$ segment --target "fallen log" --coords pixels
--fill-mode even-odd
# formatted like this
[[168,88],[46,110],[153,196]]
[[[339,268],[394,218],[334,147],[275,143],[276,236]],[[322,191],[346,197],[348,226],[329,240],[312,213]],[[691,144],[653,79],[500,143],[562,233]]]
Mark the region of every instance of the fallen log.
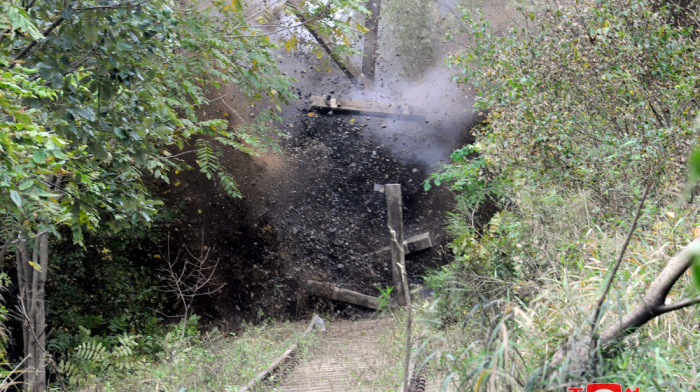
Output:
[[339,288],[327,283],[318,282],[309,279],[307,283],[308,283],[310,290],[314,295],[327,297],[331,299],[365,307],[377,310],[380,308],[380,299],[349,290]]
[[417,119],[423,119],[426,115],[422,110],[414,106],[410,106],[406,104],[382,103],[335,98],[319,96],[310,96],[307,108],[309,110],[317,110],[321,112],[336,111],[341,112],[362,113],[366,113],[384,116],[399,116]]

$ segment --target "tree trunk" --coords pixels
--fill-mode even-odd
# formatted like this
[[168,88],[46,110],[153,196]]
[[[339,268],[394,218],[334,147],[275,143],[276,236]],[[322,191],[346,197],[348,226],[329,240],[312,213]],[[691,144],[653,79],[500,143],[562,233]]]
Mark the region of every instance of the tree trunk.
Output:
[[17,266],[19,289],[19,310],[23,317],[22,329],[24,344],[25,367],[24,380],[27,392],[46,392],[45,326],[45,288],[48,266],[48,233],[41,233],[34,239],[34,246],[31,252],[26,240],[19,241],[17,245]]

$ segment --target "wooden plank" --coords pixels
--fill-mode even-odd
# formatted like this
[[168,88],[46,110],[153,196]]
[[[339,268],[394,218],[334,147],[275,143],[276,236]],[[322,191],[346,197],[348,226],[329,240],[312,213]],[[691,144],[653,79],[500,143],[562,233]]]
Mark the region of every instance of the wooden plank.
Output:
[[390,249],[391,257],[390,259],[394,290],[399,300],[403,299],[404,293],[403,274],[400,268],[405,268],[405,254],[404,249],[402,201],[400,184],[385,184],[385,192],[387,204],[388,223],[390,234]]
[[[429,232],[425,232],[411,237],[404,241],[405,256],[406,255],[413,253],[433,247],[435,244]],[[375,256],[390,252],[390,247],[386,246],[374,252],[366,254],[362,256]]]
[[369,296],[349,290],[339,288],[327,283],[323,283],[311,280],[308,280],[307,282],[312,293],[319,296],[324,296],[335,300],[349,303],[377,310],[380,306],[380,302],[379,298]]
[[[316,32],[315,24],[307,19],[302,12],[297,12],[296,15],[304,25],[311,35],[315,38],[318,43],[334,61],[341,70],[350,80],[358,82],[365,85],[369,85],[369,81],[357,66],[348,60],[344,59],[338,54],[333,52],[336,46],[329,38]],[[286,2],[288,7],[298,11],[298,0],[290,0]]]
[[247,392],[251,390],[261,381],[265,378],[269,376],[276,368],[290,357],[292,353],[296,350],[298,346],[298,342],[303,340],[308,334],[316,323],[316,319],[320,316],[313,315],[310,324],[302,334],[297,343],[292,344],[292,346],[279,357],[267,368],[259,373],[241,389],[240,388],[239,392]]
[[420,118],[425,118],[426,114],[419,108],[405,104],[382,103],[335,98],[331,98],[320,96],[310,96],[307,110],[316,110],[324,112],[331,111],[351,112],[360,113],[367,113],[390,116],[392,115],[399,116],[404,116]]

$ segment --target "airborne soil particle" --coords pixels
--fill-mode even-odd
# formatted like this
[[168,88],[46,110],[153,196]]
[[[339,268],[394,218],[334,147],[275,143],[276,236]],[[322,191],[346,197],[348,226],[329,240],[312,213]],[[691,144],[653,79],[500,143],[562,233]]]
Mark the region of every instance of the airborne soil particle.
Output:
[[[233,149],[225,149],[222,163],[238,182],[244,198],[235,200],[227,196],[219,185],[195,170],[182,172],[171,179],[171,186],[161,182],[159,194],[171,206],[184,205],[182,223],[171,228],[174,241],[185,244],[196,251],[201,244],[212,247],[211,258],[219,261],[218,282],[227,285],[212,297],[198,303],[195,312],[212,320],[228,322],[233,329],[244,321],[256,322],[268,317],[306,319],[311,311],[329,312],[352,317],[361,316],[369,310],[312,296],[306,292],[306,279],[314,279],[370,295],[379,295],[378,286],[384,288],[392,283],[388,257],[366,256],[389,244],[385,194],[373,191],[374,184],[401,183],[403,193],[405,238],[429,230],[438,246],[406,257],[411,283],[418,283],[425,270],[447,262],[445,247],[449,240],[444,229],[445,212],[451,209],[452,195],[442,187],[423,192],[422,183],[440,161],[446,162],[451,151],[471,141],[472,115],[463,111],[472,104],[473,94],[449,82],[450,72],[441,67],[442,52],[426,57],[433,65],[425,65],[418,81],[400,78],[398,69],[385,60],[393,50],[380,41],[375,88],[363,90],[353,85],[331,61],[332,74],[328,72],[329,61],[304,52],[279,53],[285,58],[279,64],[283,72],[296,78],[295,93],[301,98],[284,109],[282,123],[275,126],[292,137],[281,140],[282,155],[270,152],[251,157]],[[309,114],[304,108],[309,95],[330,95],[342,98],[423,106],[429,114],[425,121],[409,122],[399,118],[379,118],[365,115],[327,114]],[[232,126],[255,120],[257,112],[273,106],[267,102],[258,103],[253,107],[240,96],[233,95],[203,109],[203,118],[227,118]],[[193,153],[182,157],[191,167],[197,167]],[[213,99],[233,90],[222,89],[211,93]],[[388,10],[393,0],[385,0]]]

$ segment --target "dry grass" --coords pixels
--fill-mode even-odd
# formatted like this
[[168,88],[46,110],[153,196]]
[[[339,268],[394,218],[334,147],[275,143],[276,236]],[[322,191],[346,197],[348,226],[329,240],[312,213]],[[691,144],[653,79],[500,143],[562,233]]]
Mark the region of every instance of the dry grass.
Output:
[[[453,265],[440,273],[444,275],[432,282],[444,284],[443,298],[450,297],[452,302],[461,301],[457,315],[439,307],[441,320],[449,322],[439,330],[451,349],[434,362],[450,369],[459,381],[460,389],[500,391],[509,388],[513,390],[537,390],[545,386],[580,386],[590,381],[609,381],[646,390],[686,391],[700,388],[700,375],[697,370],[700,350],[698,335],[697,307],[684,309],[659,317],[628,338],[620,351],[600,353],[597,365],[581,378],[562,375],[553,380],[543,380],[541,371],[547,361],[570,334],[589,334],[595,304],[607,273],[614,261],[632,217],[633,207],[627,213],[607,210],[583,192],[566,197],[556,194],[543,194],[540,189],[523,187],[518,190],[518,211],[502,212],[500,224],[517,233],[518,253],[507,249],[520,265],[520,275],[501,279],[474,274],[467,266]],[[698,203],[688,203],[682,196],[679,188],[673,188],[654,195],[646,205],[606,303],[601,329],[614,323],[640,300],[646,288],[672,256],[695,237],[700,220]],[[689,272],[675,286],[668,301],[675,301],[696,294]],[[469,310],[478,304],[479,309],[470,314],[468,323],[463,324]]]

